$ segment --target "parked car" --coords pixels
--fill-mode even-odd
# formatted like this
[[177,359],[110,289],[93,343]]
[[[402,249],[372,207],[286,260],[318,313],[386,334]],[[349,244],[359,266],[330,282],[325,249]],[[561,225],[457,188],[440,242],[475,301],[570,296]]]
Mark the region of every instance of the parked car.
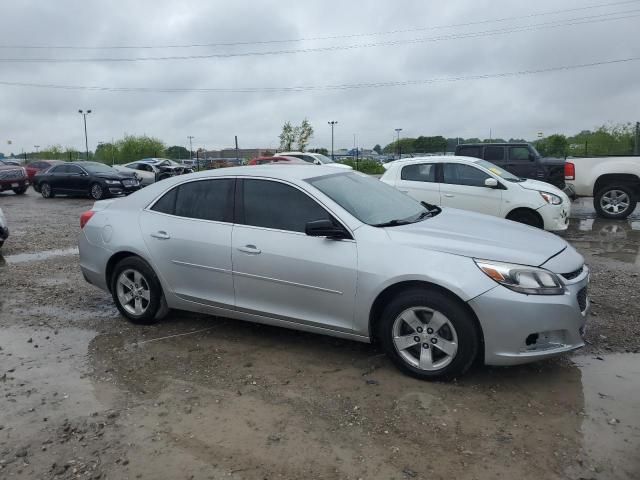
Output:
[[154,163],[143,161],[139,161],[121,165],[114,165],[114,169],[121,172],[129,173],[133,171],[140,181],[141,186],[147,186],[158,181],[168,178],[176,174],[175,169],[161,168]]
[[1,208],[0,209],[0,248],[1,248],[8,237],[9,235],[9,230],[7,222],[5,217]]
[[0,165],[0,192],[10,190],[12,190],[15,194],[20,195],[24,194],[27,190],[30,183],[25,169],[24,167],[3,162]]
[[511,365],[546,358],[582,347],[588,303],[587,290],[589,271],[582,256],[560,236],[486,215],[423,204],[378,180],[361,173],[330,168],[256,166],[213,170],[159,182],[123,199],[96,202],[92,210],[82,214],[79,241],[80,265],[86,281],[110,293],[120,313],[134,323],[148,324],[158,321],[171,309],[196,311],[367,342],[376,339],[399,368],[419,378],[450,378],[463,374],[477,358],[490,365]]
[[31,162],[25,166],[26,171],[30,182],[34,182],[33,181],[34,176],[38,173],[46,170],[54,165],[58,165],[65,162],[58,160],[41,160],[39,161]]
[[80,162],[66,163],[58,165],[38,174],[34,178],[34,189],[45,198],[53,198],[56,194],[75,195],[88,195],[96,200],[116,195],[129,194],[140,188],[140,183],[133,173],[120,172],[111,167],[101,163],[84,161]]
[[570,200],[565,193],[553,185],[539,181],[520,178],[493,164],[477,158],[450,156],[430,156],[392,163],[383,175],[380,180],[396,188],[417,200],[432,204],[468,210],[500,217],[547,230],[565,230],[569,226]]
[[594,197],[594,207],[598,215],[605,218],[620,219],[628,217],[635,209],[640,198],[640,157],[601,157],[599,158],[577,158],[568,160],[565,169],[565,181],[574,188],[577,197]]
[[298,158],[306,162],[311,163],[317,165],[322,165],[346,169],[352,170],[352,167],[347,165],[335,162],[330,158],[324,155],[316,153],[304,152],[279,152],[278,155]]
[[6,159],[0,159],[0,166],[21,166],[20,162],[16,160],[8,159],[4,158]]
[[272,164],[277,163],[290,165],[299,164],[307,164],[309,163],[296,157],[278,156],[272,156],[270,157],[257,157],[250,160],[247,165],[251,165],[252,166],[257,165]]
[[[192,167],[181,163],[176,162],[170,159],[162,158],[148,158],[138,161],[141,163],[146,163],[155,167],[163,174],[178,175],[191,173],[194,171]],[[163,177],[163,179],[167,177]]]
[[564,176],[565,159],[544,157],[530,143],[482,143],[480,144],[463,144],[456,146],[455,155],[480,158],[499,166],[518,177],[542,181],[551,184],[564,191],[570,197],[574,196],[572,190],[566,187]]

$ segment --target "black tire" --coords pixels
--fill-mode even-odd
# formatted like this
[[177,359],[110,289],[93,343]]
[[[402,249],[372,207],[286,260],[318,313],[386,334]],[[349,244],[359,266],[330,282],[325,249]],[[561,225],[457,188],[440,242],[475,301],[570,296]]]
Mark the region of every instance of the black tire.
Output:
[[[637,198],[632,188],[626,185],[609,185],[599,190],[594,197],[594,207],[598,215],[603,218],[614,219],[625,219],[635,210],[637,202]],[[624,204],[625,194],[626,196],[626,208],[620,208],[619,205]],[[620,198],[620,203],[617,202]]]
[[23,187],[19,188],[13,189],[13,192],[17,195],[22,195],[27,191],[27,187]]
[[105,198],[105,194],[104,187],[100,184],[96,182],[96,183],[91,184],[89,191],[89,196],[95,200],[101,200]]
[[43,198],[47,199],[50,198],[54,198],[55,194],[53,189],[49,183],[45,182],[43,182],[40,186],[40,192]]
[[[481,336],[475,320],[459,300],[452,296],[438,290],[425,288],[420,290],[416,288],[403,292],[395,297],[384,309],[377,324],[376,335],[387,355],[400,370],[411,376],[425,380],[449,380],[462,375],[470,368],[478,355]],[[399,352],[394,343],[394,324],[401,315],[409,309],[422,307],[443,314],[453,327],[457,343],[457,351],[450,362],[439,369],[429,370],[422,369],[408,362]],[[427,350],[430,346],[433,354],[443,353],[422,338],[412,349],[417,348],[421,356],[423,347]],[[442,328],[438,331],[443,335],[450,331],[445,332]],[[426,335],[428,331],[424,330],[420,335]],[[408,336],[415,334],[410,332]]]
[[[150,266],[143,260],[139,257],[132,256],[122,259],[114,268],[110,283],[113,300],[121,314],[134,324],[138,324],[149,325],[158,322],[166,313],[165,304],[161,285],[156,275]],[[148,287],[150,295],[146,307],[143,300],[141,300],[144,310],[141,314],[136,314],[131,311],[132,306],[123,304],[119,296],[118,280],[123,273],[129,271],[138,272],[141,276],[140,287]]]
[[544,228],[544,222],[539,214],[533,210],[527,209],[518,209],[509,213],[506,218],[513,221],[527,225],[537,228],[542,229]]

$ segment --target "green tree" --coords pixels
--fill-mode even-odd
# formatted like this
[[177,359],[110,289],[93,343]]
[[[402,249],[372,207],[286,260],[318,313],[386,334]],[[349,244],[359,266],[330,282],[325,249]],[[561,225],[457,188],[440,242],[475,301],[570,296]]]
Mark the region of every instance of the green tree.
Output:
[[172,146],[167,148],[165,152],[168,158],[181,160],[182,159],[190,159],[190,153],[188,149],[182,146]]
[[305,118],[300,125],[297,130],[297,143],[299,151],[304,151],[308,145],[310,140],[313,136],[314,130],[312,126],[309,121]]
[[288,121],[283,125],[281,134],[279,135],[280,145],[280,151],[290,151],[296,139],[296,134],[295,130],[289,121]]
[[389,154],[396,154],[398,151],[398,146],[400,146],[401,154],[410,154],[416,152],[414,144],[417,139],[411,138],[401,138],[400,143],[396,140],[384,147],[383,152]]
[[117,145],[110,143],[102,143],[97,146],[94,156],[94,160],[107,164],[111,164],[115,162],[117,155],[116,156]]
[[126,135],[123,139],[116,142],[116,148],[115,163],[120,164],[127,163],[145,158],[154,157],[161,157],[165,156],[165,145],[161,140],[151,137],[145,135],[141,136]]
[[373,151],[377,152],[378,154],[382,154],[382,147],[378,144],[377,144],[373,147]]
[[565,157],[568,155],[569,143],[565,135],[559,134],[554,134],[535,142],[536,149],[544,156],[557,157]]

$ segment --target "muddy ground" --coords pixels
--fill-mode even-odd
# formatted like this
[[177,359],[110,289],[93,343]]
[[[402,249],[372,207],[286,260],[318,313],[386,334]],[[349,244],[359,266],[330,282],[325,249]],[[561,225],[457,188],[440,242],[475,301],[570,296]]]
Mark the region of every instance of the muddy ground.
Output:
[[521,367],[505,368],[478,367],[455,383],[418,382],[399,373],[376,347],[316,335],[198,315],[175,313],[157,326],[134,326],[120,318],[109,296],[82,281],[75,247],[79,214],[92,204],[89,200],[58,198],[46,201],[31,191],[23,197],[0,193],[0,205],[10,222],[11,236],[0,256],[0,479],[30,479],[315,479],[638,479],[640,473],[640,214],[623,223],[597,220],[586,202],[579,205],[566,238],[584,254],[593,271],[591,290],[594,312],[589,321],[586,348],[574,355]]

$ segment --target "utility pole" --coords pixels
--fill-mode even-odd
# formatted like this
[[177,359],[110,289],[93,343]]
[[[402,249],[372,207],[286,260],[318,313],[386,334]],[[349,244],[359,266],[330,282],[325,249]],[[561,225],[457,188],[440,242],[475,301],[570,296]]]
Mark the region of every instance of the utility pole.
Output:
[[397,134],[397,141],[398,159],[402,158],[401,157],[401,150],[400,137],[400,133],[402,130],[402,128],[396,128],[395,130]]
[[238,142],[238,138],[236,134],[235,137],[235,146],[236,156],[236,160],[239,161],[239,153]]
[[[193,153],[192,140],[196,137],[192,136],[188,136],[190,147],[190,158],[191,164],[193,167]],[[199,171],[199,166],[198,164],[197,170]]]
[[640,122],[636,122],[635,129],[635,138],[634,151],[634,155],[640,155]]
[[111,145],[111,151],[112,163],[112,167],[115,163],[114,152],[114,140],[112,136]]
[[334,128],[338,123],[338,121],[329,121],[328,123],[331,127],[331,157],[333,161],[335,161],[334,156]]
[[79,112],[83,117],[84,123],[85,142],[86,152],[86,159],[88,162],[89,158],[88,139],[87,133],[87,129],[86,118],[92,111],[90,109],[85,112],[84,111],[80,109]]
[[36,150],[36,160],[39,155],[39,150],[40,146],[38,145],[34,145],[34,147]]

